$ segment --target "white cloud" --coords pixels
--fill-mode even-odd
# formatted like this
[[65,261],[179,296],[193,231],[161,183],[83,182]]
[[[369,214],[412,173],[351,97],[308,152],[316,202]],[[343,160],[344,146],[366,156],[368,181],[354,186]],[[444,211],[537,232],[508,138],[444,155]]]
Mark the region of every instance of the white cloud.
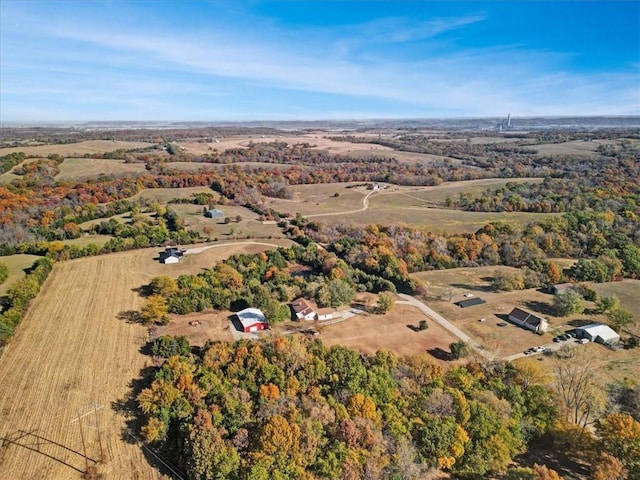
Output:
[[[578,74],[560,69],[564,58],[558,54],[522,49],[518,44],[454,51],[439,42],[438,36],[485,20],[485,13],[457,17],[414,22],[404,18],[385,18],[357,25],[292,32],[280,29],[272,22],[255,19],[256,29],[237,31],[221,21],[189,32],[160,29],[152,23],[134,28],[109,22],[109,28],[99,28],[73,18],[64,20],[53,18],[46,22],[36,18],[21,18],[21,28],[42,36],[48,55],[23,61],[53,79],[66,75],[77,75],[70,83],[50,85],[33,80],[22,84],[12,81],[16,75],[4,74],[2,94],[27,96],[30,91],[44,95],[73,96],[73,103],[90,102],[135,105],[136,98],[141,98],[147,110],[152,111],[154,98],[158,99],[158,109],[165,109],[171,96],[221,97],[246,91],[246,99],[251,102],[251,90],[256,88],[286,90],[343,96],[371,99],[371,111],[383,116],[385,109],[395,102],[394,111],[424,112],[423,117],[444,112],[457,116],[494,115],[509,111],[523,115],[554,114],[638,114],[640,107],[637,90],[638,76],[633,71],[607,74]],[[399,51],[398,60],[376,51],[377,44]],[[416,42],[420,43],[420,51],[447,51],[437,55],[417,56],[411,45]],[[15,70],[19,64],[15,60],[4,62],[3,68]],[[78,48],[56,50],[58,42]],[[280,115],[286,115],[295,107],[284,105]]]

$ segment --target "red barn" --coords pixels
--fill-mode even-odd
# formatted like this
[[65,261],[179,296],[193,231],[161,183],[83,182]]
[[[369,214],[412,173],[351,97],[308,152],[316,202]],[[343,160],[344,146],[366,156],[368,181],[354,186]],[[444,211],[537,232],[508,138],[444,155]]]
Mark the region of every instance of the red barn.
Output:
[[235,314],[239,320],[245,333],[255,332],[270,328],[263,313],[259,309],[253,308],[247,308]]

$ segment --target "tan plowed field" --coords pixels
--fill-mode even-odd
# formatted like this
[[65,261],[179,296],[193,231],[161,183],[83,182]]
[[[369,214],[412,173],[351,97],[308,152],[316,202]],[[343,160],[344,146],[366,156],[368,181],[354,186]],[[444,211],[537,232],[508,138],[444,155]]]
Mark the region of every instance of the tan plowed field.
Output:
[[[136,379],[149,360],[138,351],[145,340],[146,328],[117,318],[119,312],[140,308],[143,301],[134,290],[159,274],[177,275],[196,272],[231,254],[268,249],[266,245],[230,245],[226,248],[210,249],[200,254],[195,254],[176,265],[161,265],[153,260],[159,249],[148,249],[81,259],[57,264],[0,360],[0,480],[53,480],[80,479],[85,463],[79,422],[73,420],[81,413],[87,456],[96,461],[100,454],[99,437],[106,456],[106,463],[98,466],[108,479],[166,479],[148,462],[139,446],[123,439],[127,418],[116,406],[129,395],[131,380]],[[103,405],[101,409],[94,412],[92,404]],[[200,260],[204,263],[200,268],[195,260]]]
[[79,479],[85,463],[79,423],[71,421],[80,414],[90,413],[92,403],[101,404],[103,408],[82,418],[87,454],[91,459],[98,459],[100,452],[98,441],[100,435],[107,461],[101,469],[110,478],[161,478],[145,459],[139,447],[120,440],[126,419],[112,408],[112,403],[127,396],[129,380],[137,376],[147,359],[138,352],[146,328],[116,319],[120,311],[139,308],[141,300],[132,289],[140,284],[138,257],[129,254],[82,259],[57,265],[5,353],[0,360],[0,439],[0,478],[12,479]]

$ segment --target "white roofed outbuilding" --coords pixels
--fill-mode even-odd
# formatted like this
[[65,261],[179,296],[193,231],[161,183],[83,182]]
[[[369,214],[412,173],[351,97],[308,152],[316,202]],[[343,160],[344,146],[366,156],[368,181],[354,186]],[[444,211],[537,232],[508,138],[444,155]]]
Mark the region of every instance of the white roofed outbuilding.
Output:
[[600,323],[595,323],[576,328],[576,333],[579,338],[586,338],[592,342],[596,342],[608,345],[612,345],[617,343],[621,340],[619,334],[610,327]]

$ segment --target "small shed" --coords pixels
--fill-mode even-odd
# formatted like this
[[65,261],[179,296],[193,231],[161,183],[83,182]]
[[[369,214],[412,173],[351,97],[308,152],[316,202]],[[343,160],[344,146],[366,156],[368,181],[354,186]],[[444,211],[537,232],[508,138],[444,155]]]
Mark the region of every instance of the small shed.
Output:
[[456,302],[455,304],[462,308],[466,308],[469,307],[486,303],[486,300],[483,299],[479,297],[472,297],[474,298],[470,298]]
[[613,329],[606,325],[599,323],[595,323],[583,326],[576,329],[576,333],[579,338],[585,338],[591,341],[607,345],[612,345],[618,343],[620,340],[620,336]]
[[210,209],[205,212],[204,216],[208,218],[224,218],[225,216],[224,212],[218,209]]
[[558,295],[566,293],[569,291],[573,291],[576,289],[576,285],[572,283],[560,283],[562,284],[557,284],[549,286],[549,291],[551,294]]
[[522,327],[538,333],[545,332],[548,328],[549,325],[547,320],[541,317],[519,308],[514,308],[509,315],[509,320]]
[[270,328],[262,311],[255,308],[247,308],[236,313],[236,315],[242,326],[244,332],[247,333],[260,331]]

